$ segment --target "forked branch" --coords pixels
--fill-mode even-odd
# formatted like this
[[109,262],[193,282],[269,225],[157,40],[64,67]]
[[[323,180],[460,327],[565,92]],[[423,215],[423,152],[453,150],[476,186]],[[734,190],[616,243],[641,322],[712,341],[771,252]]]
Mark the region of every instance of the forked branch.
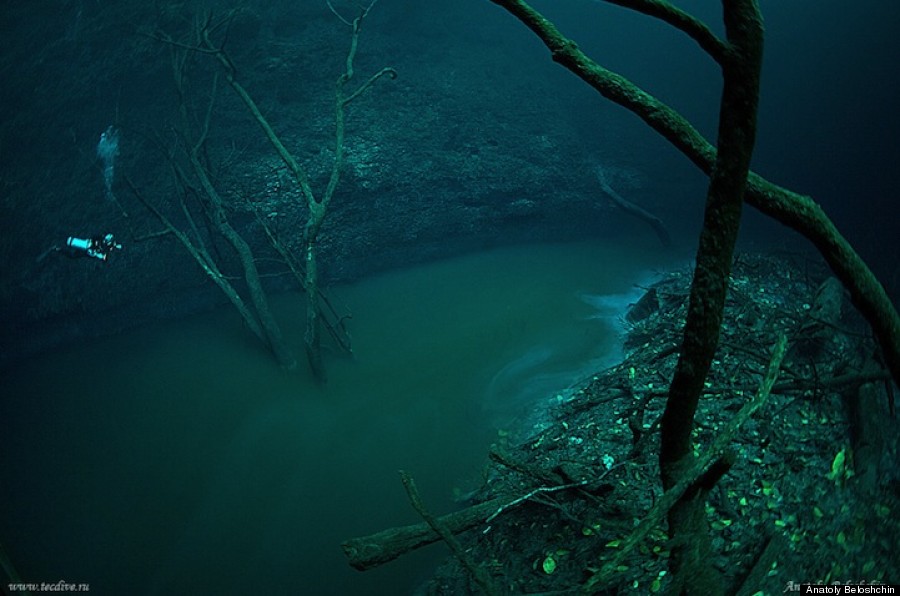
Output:
[[[819,205],[810,197],[796,193],[772,183],[750,171],[745,199],[749,205],[796,231],[811,241],[850,293],[852,302],[870,324],[885,354],[885,361],[896,383],[900,383],[900,317],[882,285],[859,255],[841,234]],[[492,0],[518,18],[541,39],[551,52],[552,58],[584,81],[608,99],[630,110],[683,153],[705,174],[710,175],[716,159],[717,149],[697,131],[690,122],[678,112],[624,77],[605,68],[587,56],[551,22],[522,0]],[[640,2],[622,1],[623,6],[636,7]],[[654,4],[671,6],[666,2],[657,0]]]

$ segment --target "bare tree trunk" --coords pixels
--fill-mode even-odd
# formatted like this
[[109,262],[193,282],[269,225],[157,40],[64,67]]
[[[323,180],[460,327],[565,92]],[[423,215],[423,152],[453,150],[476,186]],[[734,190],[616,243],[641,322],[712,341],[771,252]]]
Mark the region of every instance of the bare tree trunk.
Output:
[[280,365],[287,370],[292,370],[296,368],[297,362],[293,355],[284,342],[280,329],[274,316],[271,311],[266,293],[262,286],[258,270],[250,246],[224,218],[216,222],[219,231],[231,245],[238,256],[244,272],[244,277],[253,306],[264,334],[266,343]]
[[[694,457],[691,439],[696,408],[718,344],[734,250],[740,223],[743,200],[755,138],[763,39],[762,20],[756,0],[723,0],[725,26],[729,48],[728,56],[722,63],[724,82],[719,116],[718,151],[711,177],[691,290],[682,346],[661,422],[660,468],[663,487],[667,490],[676,484],[684,471],[693,465]],[[705,513],[706,494],[711,487],[687,492],[668,512],[669,534],[673,542],[671,566],[683,594],[721,594],[724,590],[723,580],[711,564],[711,541]]]
[[[700,238],[682,348],[661,424],[660,468],[663,487],[670,490],[694,463],[691,435],[697,404],[718,343],[727,287],[755,138],[756,121],[763,40],[762,20],[756,0],[722,0],[727,41],[718,40],[703,24],[664,1],[624,0],[615,2],[659,17],[688,33],[720,63],[725,78],[720,109],[717,153],[681,116],[630,83],[589,60],[547,20],[521,0],[493,0],[517,16],[546,42],[554,57],[606,95],[635,111],[677,145],[687,137],[699,146],[710,176],[703,227]],[[725,590],[721,579],[710,563],[710,538],[704,514],[705,490],[698,486],[681,497],[668,513],[669,533],[673,540],[672,568],[678,592],[685,594],[721,594]]]
[[[265,336],[258,320],[229,280],[221,273],[216,263],[199,238],[193,240],[175,225],[170,219],[151,203],[145,199],[132,182],[126,177],[126,182],[135,196],[164,225],[164,231],[158,234],[166,234],[171,233],[179,241],[217,287],[221,290],[236,309],[249,329],[260,341],[265,342]],[[182,204],[185,215],[194,229],[193,219],[186,207]]]
[[[327,373],[322,361],[321,348],[320,323],[321,310],[319,303],[319,282],[317,258],[317,233],[308,223],[306,239],[305,280],[307,298],[305,344],[308,362],[314,378],[320,384],[327,382]],[[309,221],[313,221],[312,214]]]
[[174,154],[167,155],[171,164],[177,184],[194,196],[204,196],[208,201],[205,211],[207,217],[234,250],[242,267],[250,301],[249,306],[234,286],[222,273],[212,256],[206,248],[189,209],[182,200],[184,215],[194,233],[194,240],[177,228],[169,218],[143,198],[129,181],[133,191],[145,205],[182,244],[212,280],[225,294],[238,311],[250,330],[265,344],[284,369],[296,368],[296,360],[284,342],[278,325],[271,311],[251,247],[228,221],[225,211],[225,203],[209,176],[207,162],[203,157],[210,126],[210,119],[217,92],[217,76],[212,86],[209,103],[202,118],[193,119],[188,109],[187,66],[197,47],[176,44],[168,38],[161,38],[171,45],[172,72],[179,101],[180,128],[176,130],[184,144],[179,146],[193,176],[189,175]]
[[[296,360],[284,342],[280,329],[269,305],[268,298],[263,288],[252,250],[247,242],[230,224],[225,213],[225,203],[214,185],[200,156],[208,135],[211,111],[218,87],[213,85],[209,107],[196,138],[192,138],[184,88],[186,50],[177,50],[184,56],[180,59],[172,59],[177,89],[181,98],[180,109],[182,120],[182,132],[189,147],[185,149],[195,177],[210,204],[208,215],[219,232],[233,248],[241,264],[253,308],[262,338],[280,365],[289,370],[296,368]],[[180,173],[186,185],[187,177]]]
[[345,87],[354,75],[354,65],[361,25],[374,4],[373,0],[352,22],[340,17],[342,21],[351,27],[351,41],[343,73],[338,77],[335,88],[335,136],[334,157],[327,187],[320,198],[316,197],[309,182],[308,175],[283,143],[248,92],[235,77],[236,68],[224,50],[213,43],[209,37],[212,25],[208,22],[199,27],[201,43],[197,49],[202,52],[212,54],[224,68],[226,80],[246,106],[262,129],[267,138],[296,180],[305,199],[309,212],[304,232],[305,290],[307,294],[305,345],[311,371],[317,382],[324,383],[327,377],[321,353],[321,322],[322,314],[319,301],[318,244],[318,235],[324,221],[328,206],[337,188],[343,164],[345,111],[348,104],[383,76],[397,77],[393,68],[383,68],[363,83],[349,95],[345,95]]

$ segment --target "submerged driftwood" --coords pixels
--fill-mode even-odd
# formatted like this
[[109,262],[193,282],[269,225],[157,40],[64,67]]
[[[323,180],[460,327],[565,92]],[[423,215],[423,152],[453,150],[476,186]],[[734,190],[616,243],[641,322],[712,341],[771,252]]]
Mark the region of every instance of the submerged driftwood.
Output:
[[[393,560],[401,555],[418,548],[441,540],[440,536],[426,522],[416,524],[391,528],[364,537],[352,538],[342,543],[341,547],[348,559],[350,565],[359,570],[368,570]],[[438,522],[450,532],[454,534],[464,531],[484,522],[510,500],[505,498],[496,498],[437,518]]]
[[672,243],[671,237],[663,221],[658,217],[645,209],[623,197],[613,189],[607,181],[607,176],[604,168],[598,167],[596,170],[597,178],[602,190],[616,206],[627,214],[640,220],[648,224],[657,236],[663,247],[671,247]]

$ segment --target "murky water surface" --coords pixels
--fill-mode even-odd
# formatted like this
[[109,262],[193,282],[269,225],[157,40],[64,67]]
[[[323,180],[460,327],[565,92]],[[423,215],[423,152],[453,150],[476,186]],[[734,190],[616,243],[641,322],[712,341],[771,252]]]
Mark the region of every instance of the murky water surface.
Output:
[[[662,260],[658,254],[584,243],[502,249],[383,275],[332,290],[333,299],[351,309],[355,358],[327,357],[330,380],[324,390],[313,386],[304,373],[284,374],[247,334],[232,309],[165,324],[54,353],[2,373],[0,456],[0,539],[26,581],[88,582],[94,594],[188,593],[409,594],[447,551],[438,544],[364,575],[349,568],[338,546],[343,539],[418,520],[397,477],[398,468],[411,472],[432,512],[447,512],[454,506],[452,493],[477,487],[488,444],[518,416],[533,412],[578,379],[617,356],[616,317],[634,295],[632,285],[647,280]],[[302,355],[303,296],[283,295],[273,302],[291,345]]]

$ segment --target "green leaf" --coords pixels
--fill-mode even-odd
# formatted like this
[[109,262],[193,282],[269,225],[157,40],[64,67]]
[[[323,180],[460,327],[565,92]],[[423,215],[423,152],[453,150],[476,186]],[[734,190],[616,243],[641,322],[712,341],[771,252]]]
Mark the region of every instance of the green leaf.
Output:
[[839,451],[835,456],[832,463],[831,470],[827,477],[830,480],[835,481],[842,477],[845,469],[846,449],[844,448]]

